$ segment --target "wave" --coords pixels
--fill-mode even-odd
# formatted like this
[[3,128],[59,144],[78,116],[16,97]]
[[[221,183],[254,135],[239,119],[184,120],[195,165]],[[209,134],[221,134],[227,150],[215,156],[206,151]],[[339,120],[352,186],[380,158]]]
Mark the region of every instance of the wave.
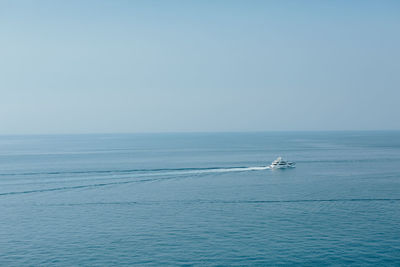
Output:
[[[264,170],[269,168],[265,166],[252,167],[244,166],[229,166],[227,167],[215,167],[193,168],[153,168],[147,169],[143,168],[141,169],[124,169],[102,170],[96,170],[56,171],[32,172],[0,173],[0,176],[23,176],[58,175],[70,175],[101,174],[119,174],[142,173],[156,172],[179,171],[197,171],[206,173],[207,172],[222,172],[241,171],[260,170]],[[297,163],[313,164],[328,163],[351,163],[386,162],[391,161],[389,162],[399,161],[400,158],[378,158],[356,159],[324,159],[296,160]]]
[[184,174],[192,174],[211,173],[232,172],[236,172],[255,171],[266,170],[270,168],[271,167],[265,166],[260,166],[258,167],[238,167],[222,168],[196,169],[184,171]]
[[395,202],[400,201],[400,198],[340,198],[336,199],[305,199],[283,200],[224,200],[192,200],[158,201],[126,201],[104,202],[73,203],[47,204],[42,205],[49,206],[75,206],[98,205],[159,205],[172,203],[179,204],[263,204],[286,203],[297,203],[320,202]]
[[[46,192],[55,191],[77,189],[98,187],[132,183],[154,181],[168,179],[166,178],[145,178],[147,177],[162,176],[169,177],[167,176],[184,175],[193,175],[202,174],[217,173],[236,172],[257,171],[269,169],[269,167],[265,166],[260,166],[258,167],[242,167],[220,168],[202,168],[194,169],[196,168],[172,169],[158,169],[150,173],[141,174],[134,177],[123,177],[117,178],[113,177],[105,178],[107,180],[114,180],[113,182],[109,182],[90,184],[79,185],[71,186],[67,186],[51,188],[45,188],[30,190],[20,191],[4,192],[0,193],[0,196],[23,194]],[[23,183],[26,184],[34,184],[49,183],[48,179],[44,180],[33,183]],[[70,180],[66,180],[66,182],[78,182],[81,180],[71,179]],[[117,179],[125,179],[125,181],[114,181]],[[100,180],[102,178],[96,178],[96,180]],[[58,183],[61,181],[53,181]]]
[[75,189],[91,188],[98,187],[108,186],[112,185],[116,185],[132,183],[142,182],[158,180],[160,179],[144,179],[146,180],[123,181],[115,182],[103,183],[89,184],[72,186],[68,186],[52,188],[46,188],[30,190],[22,191],[18,191],[6,192],[0,193],[0,196],[15,195],[23,194],[38,193],[56,191],[68,190]]
[[152,172],[180,171],[190,171],[206,173],[207,172],[224,172],[239,171],[262,170],[270,168],[266,166],[252,167],[245,167],[241,166],[239,167],[235,166],[233,167],[217,167],[195,168],[167,168],[145,169],[138,169],[116,170],[96,170],[74,171],[62,171],[40,172],[35,172],[13,173],[0,173],[0,176],[24,176],[47,175],[54,175],[75,174],[125,174],[143,172],[143,173]]

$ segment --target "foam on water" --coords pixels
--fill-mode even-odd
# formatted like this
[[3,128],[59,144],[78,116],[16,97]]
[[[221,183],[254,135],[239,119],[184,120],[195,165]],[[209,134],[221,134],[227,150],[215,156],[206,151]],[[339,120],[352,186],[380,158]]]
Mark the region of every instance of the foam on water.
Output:
[[176,168],[154,169],[137,169],[115,170],[93,170],[71,171],[44,172],[31,172],[17,173],[19,172],[11,173],[0,173],[0,176],[34,176],[41,175],[39,176],[48,175],[62,175],[69,174],[73,175],[84,174],[107,174],[130,173],[135,173],[139,172],[150,173],[154,172],[157,173],[171,171],[178,171],[180,172],[189,171],[214,172],[221,172],[240,171],[263,170],[268,169],[268,166],[256,166],[254,167],[218,167],[196,168]]
[[169,172],[161,173],[159,173],[165,175],[184,174],[196,174],[215,173],[238,172],[257,171],[270,169],[269,168],[268,166],[256,166],[254,167],[239,167],[223,168],[195,169],[184,171]]
[[[76,178],[69,176],[61,179],[56,177],[44,179],[40,179],[39,181],[25,180],[16,180],[0,183],[4,186],[15,185],[40,185],[42,184],[47,185],[53,183],[65,183],[88,182],[92,181],[97,183],[83,184],[71,186],[65,186],[53,188],[42,188],[33,190],[15,191],[6,191],[0,192],[0,196],[35,193],[54,191],[88,188],[99,187],[131,183],[146,182],[160,179],[139,179],[143,178],[156,176],[159,177],[164,177],[188,175],[208,174],[217,173],[237,172],[260,171],[270,169],[268,166],[258,166],[253,167],[234,167],[226,168],[222,167],[208,168],[196,168],[168,169],[150,169],[140,170],[143,173],[132,175],[132,173],[140,171],[139,170],[123,171],[100,171],[102,172],[87,171],[86,174],[113,173],[121,173],[125,175],[119,176],[114,175],[101,178],[97,177],[83,178],[80,177]],[[81,174],[85,172],[64,172],[67,174]],[[112,182],[105,182],[99,183],[97,182],[103,180],[112,180]],[[24,177],[28,173],[23,173]],[[55,173],[46,173],[50,175]],[[33,173],[33,175],[37,175],[37,173]],[[117,180],[124,180],[122,181],[115,181]]]

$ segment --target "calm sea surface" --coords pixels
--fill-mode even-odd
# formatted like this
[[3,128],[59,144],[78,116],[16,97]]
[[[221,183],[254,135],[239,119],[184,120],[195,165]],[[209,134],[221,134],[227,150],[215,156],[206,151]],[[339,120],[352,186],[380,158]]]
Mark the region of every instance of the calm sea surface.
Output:
[[[400,266],[400,132],[295,132],[287,133],[156,134],[17,136],[0,136],[0,266],[66,266],[165,265],[308,265]],[[255,167],[267,166],[278,155],[298,163],[295,169],[274,171]]]

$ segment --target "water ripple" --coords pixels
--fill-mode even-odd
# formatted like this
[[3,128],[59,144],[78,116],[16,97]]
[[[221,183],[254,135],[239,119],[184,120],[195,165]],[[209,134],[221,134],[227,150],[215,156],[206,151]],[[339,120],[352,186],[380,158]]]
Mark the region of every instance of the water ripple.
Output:
[[126,201],[104,202],[73,203],[49,204],[44,206],[78,206],[101,205],[155,205],[159,204],[159,205],[171,203],[182,204],[263,204],[286,203],[297,203],[320,202],[379,202],[386,201],[391,202],[396,201],[400,201],[400,198],[341,198],[336,199],[305,199],[283,200],[234,200],[230,201],[218,200],[193,200],[153,201]]

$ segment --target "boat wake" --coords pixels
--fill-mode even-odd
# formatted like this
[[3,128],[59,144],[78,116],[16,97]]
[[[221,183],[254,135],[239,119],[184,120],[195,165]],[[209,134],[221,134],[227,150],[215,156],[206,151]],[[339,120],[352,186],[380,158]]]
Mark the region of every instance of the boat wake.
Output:
[[[0,184],[4,186],[22,186],[38,186],[45,185],[45,188],[37,188],[32,190],[0,192],[0,196],[37,193],[43,192],[60,191],[77,189],[92,188],[125,184],[134,183],[159,181],[193,175],[197,175],[217,173],[239,172],[260,171],[270,169],[268,166],[257,166],[253,167],[233,167],[195,168],[171,169],[130,170],[112,171],[94,171],[82,172],[57,172],[47,173],[48,177],[40,179],[29,179],[28,177],[22,180],[14,179],[11,181]],[[53,187],[48,187],[49,184],[55,184],[59,185],[64,184],[72,184],[74,185],[70,185]],[[42,175],[45,173],[30,173],[33,176]],[[65,174],[68,176],[60,177],[54,177],[55,174],[57,176],[61,174]],[[79,174],[78,177],[74,177],[74,174]],[[22,173],[21,175],[28,175],[28,173]],[[106,174],[106,176],[101,176],[100,174]]]
[[197,174],[212,173],[216,173],[235,172],[240,172],[255,171],[266,170],[271,168],[268,166],[261,166],[257,167],[237,167],[223,168],[219,168],[199,169],[195,169],[184,171],[180,171],[163,173],[168,175],[171,174]]
[[203,204],[277,204],[284,203],[282,204],[310,203],[317,202],[321,203],[326,202],[399,202],[400,200],[399,198],[339,198],[335,199],[299,199],[277,200],[203,200],[199,199],[191,200],[150,201],[125,201],[103,202],[64,203],[48,204],[35,204],[41,206],[78,206],[109,205],[153,205],[176,204],[183,204],[188,205],[192,204],[196,205]]
[[12,173],[0,173],[0,176],[41,176],[46,175],[50,176],[67,175],[106,175],[123,174],[146,173],[158,173],[156,174],[165,173],[197,173],[226,172],[248,171],[259,170],[265,170],[271,168],[268,166],[257,166],[253,167],[216,167],[194,168],[170,168],[148,169],[140,169],[106,170],[89,170],[67,171],[61,171],[39,172],[34,172]]

